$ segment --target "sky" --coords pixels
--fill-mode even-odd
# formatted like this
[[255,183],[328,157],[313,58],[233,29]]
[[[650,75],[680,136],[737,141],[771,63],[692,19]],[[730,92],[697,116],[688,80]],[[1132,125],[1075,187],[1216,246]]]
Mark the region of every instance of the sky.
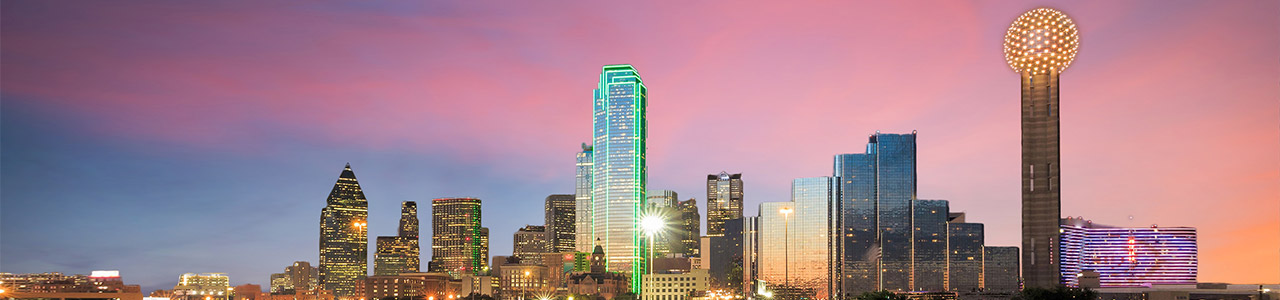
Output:
[[[633,63],[649,89],[649,189],[670,189],[704,204],[706,174],[743,172],[746,215],[756,215],[760,202],[787,201],[793,178],[830,176],[834,154],[863,152],[868,134],[918,132],[918,192],[920,199],[946,199],[971,222],[986,223],[986,245],[1020,245],[1019,78],[1003,61],[1002,38],[1019,14],[1042,5],[1063,10],[1080,29],[1079,55],[1061,77],[1062,213],[1118,226],[1188,226],[1198,228],[1200,282],[1280,283],[1280,14],[1280,1],[1130,1],[720,2],[451,2],[112,2],[0,1],[0,273],[60,272],[86,275],[91,270],[120,270],[126,282],[150,290],[171,288],[183,272],[226,272],[234,284],[263,284],[294,261],[318,261],[319,213],[344,164],[350,162],[369,200],[369,235],[395,235],[400,201],[467,196],[481,198],[493,256],[511,254],[512,232],[527,224],[543,224],[542,202],[548,194],[573,193],[574,155],[590,137],[591,96],[603,64]],[[423,226],[423,260],[430,256],[428,226]]]

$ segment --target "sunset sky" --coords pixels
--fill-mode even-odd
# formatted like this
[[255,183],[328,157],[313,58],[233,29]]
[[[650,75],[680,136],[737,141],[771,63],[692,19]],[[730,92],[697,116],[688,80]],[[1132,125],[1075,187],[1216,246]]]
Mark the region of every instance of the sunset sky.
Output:
[[792,178],[831,175],[834,154],[862,152],[869,134],[918,132],[919,198],[951,200],[951,210],[968,212],[968,221],[986,223],[986,245],[1020,246],[1020,172],[1019,76],[1004,63],[1001,42],[1007,28],[1019,14],[1042,5],[1059,9],[1075,20],[1080,32],[1079,55],[1061,77],[1062,213],[1117,226],[1187,226],[1199,228],[1200,282],[1280,283],[1280,1],[1187,1],[849,2],[611,1],[589,2],[366,2],[16,1],[0,3],[0,273],[120,271],[126,282],[149,290],[171,288],[185,272],[226,272],[234,284],[268,284],[268,276],[297,261],[318,262],[319,213],[344,164],[350,162],[368,198],[370,236],[395,235],[400,201],[420,201],[424,260],[429,259],[431,198],[469,196],[484,200],[484,225],[491,229],[491,255],[510,255],[513,231],[527,224],[543,224],[543,200],[548,194],[573,193],[574,153],[590,138],[591,98],[602,64],[633,63],[649,88],[649,189],[671,189],[704,205],[707,173],[743,173],[747,215],[756,215],[759,202],[787,201]]

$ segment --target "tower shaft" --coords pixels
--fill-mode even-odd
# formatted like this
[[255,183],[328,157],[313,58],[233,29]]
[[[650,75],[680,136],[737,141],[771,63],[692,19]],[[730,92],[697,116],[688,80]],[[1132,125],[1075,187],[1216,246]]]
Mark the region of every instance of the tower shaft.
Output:
[[1025,71],[1021,74],[1022,188],[1022,223],[1023,275],[1026,287],[1050,287],[1058,285],[1058,245],[1060,209],[1060,138],[1059,115],[1059,74],[1055,69],[1043,74],[1035,74]]

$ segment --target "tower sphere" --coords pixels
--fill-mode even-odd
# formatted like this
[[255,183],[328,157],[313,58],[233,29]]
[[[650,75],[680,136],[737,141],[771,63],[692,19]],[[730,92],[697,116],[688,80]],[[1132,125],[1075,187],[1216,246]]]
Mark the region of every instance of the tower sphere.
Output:
[[1059,73],[1066,69],[1076,56],[1079,38],[1075,24],[1070,18],[1060,11],[1048,8],[1037,8],[1023,14],[1015,20],[1008,30],[1004,42],[1004,52],[1007,63],[1016,72],[1027,72],[1033,74],[1046,74],[1052,70]]

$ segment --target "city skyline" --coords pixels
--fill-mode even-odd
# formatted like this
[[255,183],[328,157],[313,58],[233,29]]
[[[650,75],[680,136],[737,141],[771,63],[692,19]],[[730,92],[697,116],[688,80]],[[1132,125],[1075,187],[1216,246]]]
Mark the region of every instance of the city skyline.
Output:
[[[1202,240],[1200,281],[1280,281],[1280,240],[1277,236],[1277,166],[1275,62],[1255,63],[1280,50],[1276,19],[1244,4],[1050,3],[986,7],[959,6],[933,13],[884,6],[884,16],[831,12],[831,7],[743,8],[725,17],[730,24],[771,15],[797,22],[768,27],[701,26],[661,40],[689,47],[684,51],[628,43],[560,55],[549,44],[505,36],[547,37],[570,46],[580,24],[599,24],[640,32],[646,29],[598,19],[572,20],[522,31],[518,21],[492,27],[432,14],[419,23],[406,14],[438,11],[416,6],[404,11],[369,6],[349,7],[354,15],[333,22],[353,30],[373,30],[350,22],[386,15],[414,25],[464,28],[423,40],[461,42],[439,53],[480,52],[457,63],[423,60],[390,48],[341,48],[356,52],[335,63],[358,70],[348,77],[318,66],[315,56],[342,54],[341,50],[311,50],[280,64],[297,68],[245,73],[251,65],[232,56],[255,50],[247,62],[279,57],[294,45],[265,43],[268,37],[296,27],[262,20],[264,12],[312,9],[337,14],[346,10],[320,7],[263,7],[263,12],[235,12],[216,6],[206,13],[246,17],[270,29],[244,38],[268,45],[251,49],[230,45],[222,67],[187,61],[182,55],[207,55],[198,42],[104,16],[128,15],[227,40],[204,18],[186,24],[170,18],[197,13],[180,4],[157,4],[149,9],[172,11],[177,16],[142,16],[92,3],[68,7],[5,3],[5,68],[28,76],[4,76],[3,237],[3,272],[79,272],[115,268],[147,289],[170,287],[174,275],[190,272],[232,273],[233,283],[266,283],[267,275],[294,261],[316,262],[314,213],[337,165],[349,161],[359,170],[369,204],[369,236],[393,235],[400,202],[450,197],[484,198],[485,227],[493,228],[491,249],[512,249],[502,241],[521,224],[540,224],[545,195],[573,192],[573,155],[588,136],[586,99],[601,64],[634,64],[650,87],[649,186],[700,195],[706,174],[728,169],[752,178],[743,215],[755,215],[758,203],[786,201],[791,179],[827,175],[831,155],[857,152],[867,132],[920,132],[920,199],[949,199],[953,210],[986,224],[987,245],[1018,245],[1016,81],[998,53],[1004,29],[1021,12],[1044,5],[1063,10],[1075,20],[1086,39],[1062,89],[1063,217],[1078,216],[1120,226],[1168,225],[1198,227]],[[14,225],[61,215],[91,216],[99,211],[123,218],[90,219],[132,237],[129,244],[90,238],[108,251],[82,252],[56,240],[86,225],[74,219],[47,229]],[[529,82],[497,90],[499,97],[468,95],[492,80],[475,68],[479,58],[501,55],[500,70],[536,75]],[[176,44],[130,46],[126,37],[90,38],[76,32],[90,25],[141,32]],[[880,34],[857,25],[900,22],[907,18],[931,19],[901,35]],[[441,11],[484,19],[531,8],[447,7]],[[385,35],[343,36],[358,44],[404,38],[423,29],[393,26]],[[41,33],[98,42],[105,51],[89,56],[69,40],[40,39]],[[701,6],[677,13],[642,5],[642,10],[680,20],[717,9]],[[210,240],[174,246],[164,241],[186,231],[204,231]],[[156,80],[163,88],[147,89],[103,76],[116,69],[126,78]],[[694,129],[733,123],[741,134],[701,135]],[[124,50],[160,51],[177,46],[176,55],[143,60]],[[45,27],[33,18],[63,20],[62,9],[81,14],[61,27]],[[362,50],[409,60],[404,67],[359,54]],[[705,77],[724,75],[734,83],[708,89]],[[132,252],[161,261],[125,267]],[[708,157],[699,150],[728,143],[724,157]],[[704,115],[725,110],[746,116],[750,122]],[[176,263],[169,257],[199,253],[202,261]],[[457,80],[433,76],[430,65],[448,69]],[[294,113],[293,107],[310,107],[312,100],[335,106]],[[189,67],[210,70],[184,77],[168,73]],[[929,25],[950,24],[957,30],[931,34]],[[225,227],[202,221],[242,216]],[[1206,146],[1226,153],[1204,162]],[[487,99],[510,107],[463,105]],[[85,73],[58,71],[67,64],[82,65]],[[491,191],[493,181],[503,182],[511,191]],[[955,46],[954,54],[933,46],[929,42]],[[736,59],[719,57],[720,52],[741,51]],[[311,89],[333,91],[335,96],[316,96]],[[922,81],[933,89],[902,88]],[[198,221],[160,228],[188,217]],[[86,261],[51,260],[54,254]],[[1222,36],[1224,30],[1255,33]],[[257,254],[278,247],[283,254]],[[922,49],[895,55],[897,48]],[[432,257],[425,239],[422,256]],[[1220,206],[1202,207],[1206,198]]]

